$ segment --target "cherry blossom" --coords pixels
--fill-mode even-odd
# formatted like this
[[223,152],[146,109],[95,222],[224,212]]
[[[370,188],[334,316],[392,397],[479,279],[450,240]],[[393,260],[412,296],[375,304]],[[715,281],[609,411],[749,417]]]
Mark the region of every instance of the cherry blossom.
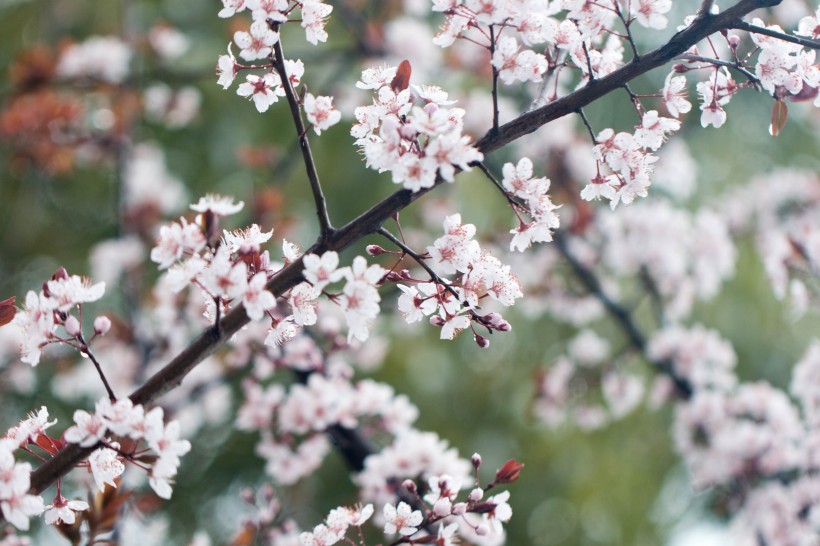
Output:
[[383,513],[385,520],[384,532],[388,535],[400,534],[404,536],[409,536],[414,534],[417,530],[423,519],[422,513],[417,510],[414,511],[406,502],[400,502],[397,507],[389,503],[384,506]]
[[333,107],[332,102],[333,98],[324,96],[315,97],[309,93],[304,97],[304,107],[307,119],[313,126],[314,130],[318,136],[325,130],[339,122],[341,119],[341,113]]
[[281,86],[281,80],[277,74],[268,72],[261,77],[256,75],[250,74],[246,76],[246,81],[238,86],[237,93],[240,96],[252,98],[257,109],[261,113],[267,111],[270,106],[278,101],[280,96],[285,96],[284,90]]
[[222,85],[223,89],[228,89],[232,84],[236,76],[238,68],[236,61],[231,49],[231,44],[229,43],[227,47],[227,55],[222,55],[218,57],[217,65],[218,85]]
[[234,41],[241,50],[240,55],[243,59],[250,61],[258,59],[262,59],[270,56],[273,50],[272,47],[279,39],[279,34],[270,29],[265,20],[255,20],[250,26],[250,32],[238,31],[234,35]]
[[680,115],[691,111],[691,103],[687,100],[686,91],[686,79],[684,76],[676,75],[675,72],[670,72],[665,81],[664,86],[661,92],[665,104],[669,114],[676,118],[680,117]]
[[75,512],[88,510],[89,506],[87,502],[76,500],[68,500],[59,495],[52,500],[52,504],[46,506],[44,516],[46,524],[50,525],[60,523],[70,525],[74,523],[76,518]]
[[307,41],[317,46],[319,42],[326,42],[328,35],[324,29],[327,18],[333,10],[333,6],[324,3],[320,0],[303,0],[302,5],[302,21],[301,26],[305,29]]

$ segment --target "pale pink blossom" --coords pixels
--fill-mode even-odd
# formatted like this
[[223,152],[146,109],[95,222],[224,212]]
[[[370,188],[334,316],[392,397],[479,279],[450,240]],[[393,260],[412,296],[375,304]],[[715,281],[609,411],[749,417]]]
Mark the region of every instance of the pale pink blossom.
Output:
[[87,510],[89,507],[88,503],[84,501],[74,500],[70,501],[59,495],[52,500],[52,504],[46,506],[44,516],[46,524],[51,525],[59,523],[70,525],[74,524],[76,517],[74,512]]
[[301,26],[305,29],[307,41],[317,46],[318,42],[326,42],[328,35],[324,28],[326,24],[326,19],[333,10],[333,6],[324,3],[320,0],[303,0],[302,5],[302,21]]
[[83,410],[76,410],[73,417],[76,424],[68,428],[64,434],[64,439],[70,443],[76,443],[83,447],[89,447],[94,445],[105,437],[107,430],[104,420],[96,414],[90,414]]
[[[117,452],[113,449],[105,448],[96,449],[88,458],[89,467],[95,483],[100,492],[104,492],[106,485],[116,487],[116,478],[120,476],[125,471],[125,466]],[[119,448],[119,443],[113,442],[112,447]]]
[[323,96],[314,97],[311,93],[307,93],[304,99],[304,107],[307,119],[313,126],[314,130],[318,136],[323,131],[336,124],[341,120],[341,112],[335,109],[332,104],[333,97]]
[[678,75],[673,71],[667,77],[661,92],[663,101],[667,108],[669,114],[676,118],[680,117],[680,115],[691,111],[691,103],[687,100],[686,89],[686,76]]
[[265,20],[255,20],[250,27],[250,32],[238,31],[234,34],[234,42],[241,48],[240,56],[247,61],[266,58],[272,54],[272,47],[279,39],[279,34],[270,29],[270,28]]
[[257,109],[261,113],[267,111],[272,104],[278,102],[280,96],[286,96],[279,77],[274,73],[269,72],[261,76],[250,74],[246,76],[246,81],[238,86],[237,93],[239,96],[248,97],[252,99]]
[[229,88],[232,84],[236,76],[238,70],[238,66],[231,49],[231,44],[229,43],[227,47],[227,55],[222,55],[218,57],[217,67],[218,85],[221,85],[225,89]]
[[265,288],[267,280],[267,275],[263,272],[258,272],[248,282],[244,293],[242,296],[242,301],[248,316],[251,320],[262,320],[267,310],[276,306],[276,300],[272,293]]
[[339,259],[338,254],[334,251],[327,251],[320,256],[313,254],[308,254],[304,256],[303,261],[305,268],[303,274],[306,280],[312,284],[317,290],[321,291],[329,284],[337,282],[344,277],[344,270],[338,270]]
[[408,536],[412,535],[418,531],[418,526],[422,523],[423,517],[421,511],[413,510],[406,502],[400,502],[397,507],[389,503],[384,506],[383,513],[385,520],[384,532],[389,535],[400,534],[403,536]]

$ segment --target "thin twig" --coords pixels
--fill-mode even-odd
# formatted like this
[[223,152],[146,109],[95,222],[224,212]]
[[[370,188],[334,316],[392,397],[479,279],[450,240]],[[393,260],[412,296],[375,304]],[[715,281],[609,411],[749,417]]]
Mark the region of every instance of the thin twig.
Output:
[[490,44],[489,48],[492,72],[492,88],[493,110],[493,116],[492,131],[497,132],[499,127],[499,117],[498,94],[498,69],[493,63],[493,59],[496,45],[495,40],[496,40],[495,29],[494,25],[490,25]]
[[274,45],[274,66],[280,77],[291,111],[304,161],[307,174],[313,195],[320,228],[320,240],[326,240],[331,236],[333,229],[329,216],[326,200],[321,186],[307,135],[307,130],[302,119],[301,106],[294,90],[285,66],[285,59],[280,38]]
[[457,301],[461,301],[461,298],[452,286],[438,275],[425,261],[421,256],[410,248],[403,242],[382,226],[376,232],[389,240],[403,251],[403,253],[409,256],[421,266],[430,276],[433,281],[441,285],[456,298]]
[[583,110],[584,109],[578,109],[577,113],[581,118],[583,123],[587,130],[594,145],[598,143],[594,131]]
[[694,62],[701,62],[717,66],[721,66],[737,70],[739,72],[745,76],[752,84],[759,85],[760,83],[759,79],[752,73],[737,62],[731,62],[713,58],[690,54],[683,54],[676,57],[676,60],[682,60]]
[[796,44],[816,50],[820,48],[820,41],[814,40],[808,38],[791,35],[780,32],[767,28],[754,25],[741,20],[737,20],[729,28],[740,30],[744,30],[748,32],[773,37],[788,42]]
[[87,355],[94,365],[103,384],[110,401],[115,402],[117,398],[105,375],[99,362],[86,342],[82,334],[81,333],[77,335],[77,339],[82,345],[81,350],[83,354]]

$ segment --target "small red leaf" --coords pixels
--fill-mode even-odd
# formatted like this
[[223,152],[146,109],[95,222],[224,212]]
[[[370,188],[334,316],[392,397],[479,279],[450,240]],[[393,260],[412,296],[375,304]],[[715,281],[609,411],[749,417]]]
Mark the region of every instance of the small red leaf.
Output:
[[500,484],[513,482],[517,480],[524,465],[525,464],[519,463],[514,459],[510,459],[497,471],[494,483]]
[[398,68],[396,74],[390,85],[394,92],[398,93],[408,88],[412,69],[409,61],[403,59]]
[[775,101],[772,112],[771,124],[769,130],[770,134],[774,137],[777,137],[783,130],[786,124],[788,116],[788,109],[787,104],[783,101],[779,99]]
[[0,301],[0,326],[7,324],[13,319],[15,315],[17,310],[14,305],[15,297],[11,297],[5,300]]

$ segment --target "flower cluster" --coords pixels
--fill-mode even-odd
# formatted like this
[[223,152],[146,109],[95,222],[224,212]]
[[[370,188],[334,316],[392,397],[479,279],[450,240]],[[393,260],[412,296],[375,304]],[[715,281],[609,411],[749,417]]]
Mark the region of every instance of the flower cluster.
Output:
[[[41,356],[41,349],[47,344],[62,343],[76,347],[77,340],[83,345],[80,319],[70,313],[75,310],[81,310],[82,304],[99,300],[105,292],[105,283],[92,284],[89,279],[69,274],[61,267],[44,286],[40,292],[29,291],[26,296],[25,308],[16,314],[13,322],[22,329],[21,360],[34,366],[38,364]],[[104,334],[110,326],[108,319],[102,316],[95,320],[95,334]],[[58,327],[62,327],[67,337],[61,336],[58,331]]]
[[[431,282],[415,279],[406,271],[391,275],[389,279],[399,282],[413,282],[411,286],[398,284],[402,293],[397,304],[408,324],[418,321],[425,316],[430,316],[430,323],[441,328],[440,339],[454,339],[461,331],[472,327],[473,322],[490,330],[508,331],[510,326],[499,313],[494,312],[483,315],[477,313],[486,297],[507,307],[523,296],[520,283],[508,266],[481,248],[479,242],[473,239],[476,229],[473,224],[462,224],[461,214],[453,214],[444,220],[444,235],[435,240],[427,249],[432,268],[445,275],[462,274],[457,283],[438,278]],[[488,340],[474,332],[476,341],[482,348],[490,345]]]
[[509,249],[523,251],[530,247],[533,242],[552,242],[552,230],[559,227],[559,218],[555,211],[559,207],[553,204],[547,193],[550,187],[550,180],[546,178],[533,178],[533,164],[529,158],[524,157],[515,165],[511,163],[506,163],[503,168],[503,178],[502,183],[509,196],[522,200],[525,204],[524,211],[531,216],[532,222],[526,222],[518,216],[520,221],[518,227],[510,231],[513,236]]
[[[624,132],[616,133],[611,129],[605,129],[596,136],[593,154],[596,160],[597,174],[581,192],[581,197],[587,201],[603,197],[609,200],[613,210],[619,203],[630,204],[638,197],[646,197],[654,165],[658,159],[648,150],[657,151],[665,141],[668,134],[679,130],[680,122],[674,119],[662,117],[654,110],[643,113],[641,126],[637,126],[634,135]],[[605,166],[612,174],[602,174],[600,169]]]
[[[423,497],[419,492],[419,487],[414,480],[421,480],[420,474],[403,481],[397,492],[404,500],[387,500],[376,503],[383,504],[381,515],[384,533],[388,537],[400,536],[400,541],[416,543],[432,543],[442,546],[452,546],[464,540],[489,546],[503,544],[505,536],[503,524],[509,521],[512,516],[512,510],[508,502],[510,495],[507,491],[485,498],[485,492],[499,485],[516,481],[523,465],[510,459],[497,473],[493,481],[481,488],[477,478],[473,487],[460,501],[463,489],[462,484],[468,481],[466,477],[455,477],[447,473],[433,474],[423,481]],[[330,546],[344,540],[349,527],[360,527],[374,512],[374,507],[372,503],[355,508],[340,507],[331,511],[323,524],[317,525],[312,532],[305,532],[300,535],[301,544],[308,546]],[[472,460],[476,475],[481,464],[481,457],[474,453]],[[412,452],[407,460],[412,462]],[[435,528],[435,534],[429,534]]]
[[[227,89],[233,82],[239,71],[262,68],[267,69],[262,75],[248,74],[245,81],[238,86],[236,94],[251,99],[260,113],[264,112],[286,94],[283,78],[287,79],[292,87],[298,87],[304,74],[304,64],[299,60],[284,59],[284,73],[277,69],[273,61],[273,51],[280,38],[279,27],[287,21],[294,8],[288,0],[223,0],[223,8],[219,13],[220,17],[227,18],[247,9],[252,15],[253,21],[248,31],[237,31],[234,35],[234,42],[240,49],[239,56],[246,61],[269,60],[268,64],[247,66],[239,64],[233,54],[231,44],[227,48],[227,54],[219,57],[217,62],[218,84]],[[333,7],[318,0],[302,0],[295,3],[301,8],[301,25],[305,30],[307,40],[314,45],[327,40],[326,23]],[[305,113],[318,134],[340,120],[340,114],[332,105],[332,97],[318,97],[308,94],[305,98]]]
[[106,446],[96,451],[88,460],[91,473],[98,488],[104,492],[106,484],[116,487],[115,479],[126,469],[122,461],[140,461],[144,468],[147,462],[144,454],[136,455],[135,445],[131,453],[124,452],[113,438],[145,441],[154,454],[149,473],[149,484],[159,497],[170,499],[172,492],[171,484],[180,464],[180,457],[190,451],[191,443],[180,438],[180,423],[174,420],[165,425],[163,418],[164,412],[161,407],[156,407],[146,413],[142,405],[135,405],[127,398],[112,402],[106,398],[97,402],[94,414],[78,409],[74,414],[75,424],[64,432],[64,441],[86,447],[101,445]]
[[415,192],[433,186],[439,178],[452,183],[457,169],[469,171],[471,163],[483,160],[483,155],[470,144],[470,137],[462,135],[464,110],[457,108],[448,108],[453,102],[448,100],[448,94],[436,86],[412,86],[421,102],[416,105],[409,84],[409,65],[406,65],[407,79],[397,76],[397,68],[385,66],[365,70],[356,87],[375,90],[373,105],[357,107],[354,114],[358,122],[351,131],[366,160],[367,166],[380,172],[391,171],[393,182]]

